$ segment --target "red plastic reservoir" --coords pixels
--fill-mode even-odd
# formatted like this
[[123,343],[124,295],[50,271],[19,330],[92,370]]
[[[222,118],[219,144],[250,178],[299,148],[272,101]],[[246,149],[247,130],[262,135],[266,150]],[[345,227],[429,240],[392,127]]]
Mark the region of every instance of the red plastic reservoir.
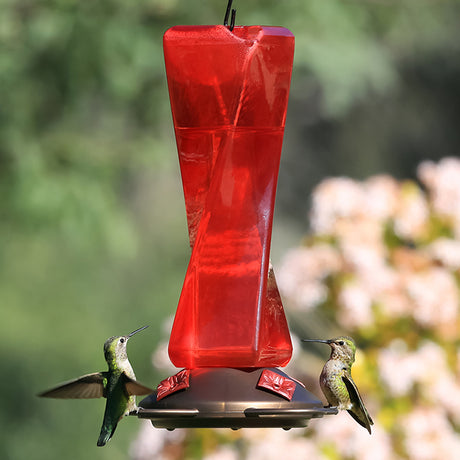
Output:
[[273,211],[294,52],[294,37],[289,30],[278,27],[235,27],[232,32],[226,26],[179,26],[169,29],[164,36],[165,62],[183,184],[192,253],[178,306],[169,344],[169,354],[174,366],[187,368],[206,367],[258,367],[287,365],[292,353],[289,331],[273,273],[269,268],[269,257]]

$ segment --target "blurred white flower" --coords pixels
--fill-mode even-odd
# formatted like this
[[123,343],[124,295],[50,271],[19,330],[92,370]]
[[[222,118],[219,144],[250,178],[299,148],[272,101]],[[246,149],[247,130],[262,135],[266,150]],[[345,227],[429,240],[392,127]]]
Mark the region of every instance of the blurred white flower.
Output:
[[155,369],[168,373],[168,374],[173,375],[179,371],[180,369],[174,366],[169,358],[168,349],[169,342],[164,340],[159,343],[156,349],[152,355],[152,363]]
[[310,214],[310,223],[314,232],[320,234],[334,234],[337,221],[343,218],[348,218],[359,213],[363,210],[365,195],[359,182],[345,177],[331,178],[323,180],[313,191],[312,202],[312,206]]
[[402,187],[398,202],[397,210],[394,220],[394,230],[397,235],[403,239],[416,240],[422,237],[426,230],[429,219],[429,208],[425,196],[419,188],[414,184],[409,184]]
[[441,377],[449,374],[450,372],[448,366],[446,353],[440,345],[432,341],[425,341],[415,353],[414,356],[418,360],[419,374],[418,380],[425,385],[435,382]]
[[[347,221],[366,221],[371,224],[379,226],[387,220],[393,217],[399,204],[399,185],[391,176],[373,176],[363,183],[346,177],[330,178],[323,180],[313,191],[312,205],[310,215],[310,222],[313,232],[320,234],[341,234],[340,225]],[[361,231],[360,226],[355,226],[355,231]],[[378,229],[379,234],[382,229]]]
[[327,460],[321,454],[317,447],[317,442],[301,436],[299,430],[292,430],[286,431],[279,429],[265,429],[255,433],[251,430],[245,430],[245,437],[250,441],[247,452],[246,458],[252,460],[278,460],[284,458],[306,458],[314,460]]
[[413,411],[401,418],[401,426],[405,433],[404,446],[410,460],[458,460],[460,449],[460,437],[451,426],[441,409],[432,407],[415,407]]
[[365,208],[363,212],[372,219],[378,221],[381,223],[393,217],[396,210],[399,199],[399,184],[395,179],[387,175],[372,176],[363,183],[365,199]]
[[407,273],[405,284],[407,292],[410,298],[414,303],[413,317],[421,325],[427,327],[435,327],[441,325],[452,323],[456,324],[459,307],[459,295],[457,283],[452,273],[441,267],[433,267],[419,272]]
[[[290,336],[293,349],[291,360],[291,361],[295,362],[297,357],[302,353],[302,344],[301,340],[298,336],[291,332]],[[286,370],[286,366],[284,369]]]
[[201,460],[239,460],[240,456],[237,450],[230,445],[226,444],[220,446],[213,452],[204,456]]
[[162,325],[162,330],[163,334],[169,336],[170,333],[172,329],[173,323],[175,318],[174,315],[170,315],[164,319]]
[[339,244],[343,245],[347,243],[355,244],[360,243],[365,246],[375,246],[375,250],[384,251],[383,239],[384,229],[380,222],[375,219],[370,215],[363,212],[360,215],[338,221],[336,225],[335,234],[333,234],[339,238]]
[[333,444],[338,453],[338,458],[353,458],[359,460],[396,460],[397,458],[391,449],[391,444],[389,436],[376,422],[372,429],[373,431],[371,437],[367,431],[356,423],[346,411],[342,411],[334,416],[328,416],[311,423],[311,426],[314,430],[315,434],[314,438],[320,446],[323,444],[328,445]]
[[[388,347],[379,351],[377,363],[381,379],[392,395],[397,397],[410,394],[415,383],[422,383],[425,388],[428,384],[431,388],[437,380],[449,374],[445,352],[438,344],[430,341],[426,342],[417,350],[412,352],[408,352],[405,342],[401,339],[397,339],[392,341]],[[431,391],[428,391],[426,397],[432,398]]]
[[458,240],[442,237],[432,242],[431,244],[426,247],[425,251],[429,256],[435,260],[440,262],[449,269],[456,270],[460,269],[460,241]]
[[[291,282],[301,281],[305,278],[314,278],[322,280],[332,272],[338,271],[342,265],[338,251],[329,245],[323,244],[318,244],[312,247],[302,247],[288,251],[283,260],[283,271],[289,266],[289,272],[294,272],[296,278]],[[277,275],[278,279],[282,274]]]
[[310,248],[303,247],[289,251],[284,258],[279,271],[277,277],[282,294],[291,301],[294,307],[301,309],[310,309],[325,301],[328,293],[327,288],[322,281],[330,274],[339,270],[341,266],[341,260],[338,251],[330,246],[324,244],[320,244]]
[[446,372],[446,373],[439,375],[437,379],[425,389],[429,392],[432,399],[443,407],[445,411],[457,425],[460,425],[460,385],[458,381],[458,378],[451,373]]
[[383,258],[375,261],[374,265],[366,270],[361,268],[356,275],[358,281],[366,290],[371,298],[373,303],[378,307],[378,311],[383,314],[386,318],[394,318],[412,315],[413,305],[406,293],[404,287],[404,278],[400,271],[389,265]]
[[380,263],[376,263],[373,267],[373,269],[360,272],[359,275],[361,282],[365,284],[374,297],[378,297],[383,293],[392,292],[398,290],[401,285],[399,273],[392,267],[388,265],[381,259]]
[[430,161],[426,161],[420,164],[417,170],[418,176],[428,189],[431,199],[431,203],[435,211],[452,222],[456,238],[460,238],[460,159],[452,157],[447,157],[436,163]]
[[355,281],[346,283],[340,291],[337,300],[340,308],[337,314],[339,323],[345,328],[350,329],[363,328],[370,325],[374,322],[374,317],[372,311],[372,299],[365,286]]
[[318,280],[309,280],[298,286],[296,290],[291,292],[283,290],[283,294],[292,301],[292,306],[296,306],[299,310],[309,310],[326,301],[328,293],[327,287]]
[[347,265],[359,272],[366,272],[382,265],[387,252],[383,244],[382,233],[383,231],[381,226],[375,225],[377,223],[367,220],[363,220],[353,223],[349,222],[347,226],[347,232],[342,234],[338,244],[340,248]]
[[395,319],[399,317],[409,317],[412,313],[413,307],[412,303],[401,289],[395,288],[383,292],[378,295],[376,299],[379,306],[379,311],[388,319]]
[[380,377],[382,381],[387,388],[390,394],[397,397],[406,395],[410,392],[414,383],[417,379],[420,373],[419,364],[414,358],[412,354],[408,353],[405,341],[398,339],[390,343],[389,347],[379,350],[377,362]]
[[172,445],[177,445],[183,442],[185,437],[185,430],[179,430],[169,431],[161,429],[157,429],[153,427],[150,421],[146,420],[141,420],[141,426],[136,438],[132,443],[129,450],[129,455],[132,460],[168,460],[172,457],[168,456],[166,447]]

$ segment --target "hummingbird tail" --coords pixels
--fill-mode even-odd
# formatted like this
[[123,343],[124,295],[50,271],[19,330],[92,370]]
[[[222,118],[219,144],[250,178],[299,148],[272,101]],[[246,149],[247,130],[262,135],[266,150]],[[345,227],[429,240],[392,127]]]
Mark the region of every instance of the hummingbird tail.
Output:
[[97,442],[97,446],[101,447],[106,445],[107,443],[112,437],[115,431],[116,428],[116,424],[112,429],[104,427],[102,427],[100,435]]
[[371,425],[373,425],[373,420],[369,417],[364,416],[364,417],[360,414],[356,414],[354,411],[350,410],[346,411],[352,416],[355,421],[363,427],[366,428],[370,435],[371,433],[372,435],[371,429]]

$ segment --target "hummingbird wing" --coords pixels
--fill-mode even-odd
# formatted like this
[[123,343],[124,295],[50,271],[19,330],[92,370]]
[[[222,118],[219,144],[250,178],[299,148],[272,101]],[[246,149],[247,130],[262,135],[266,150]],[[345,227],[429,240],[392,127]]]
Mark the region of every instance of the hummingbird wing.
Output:
[[63,383],[51,389],[41,393],[37,396],[44,397],[66,399],[83,399],[105,397],[105,390],[107,383],[107,372],[96,372],[98,373],[87,374],[75,379]]
[[367,410],[362,400],[358,390],[352,378],[346,373],[342,374],[342,379],[347,387],[352,405],[352,409],[348,410],[349,414],[362,426],[366,428],[371,435],[371,427],[374,423]]
[[124,380],[125,384],[126,392],[127,390],[128,395],[143,395],[150,394],[154,392],[154,390],[147,387],[142,384],[136,380],[131,378],[125,373],[123,373],[122,376]]

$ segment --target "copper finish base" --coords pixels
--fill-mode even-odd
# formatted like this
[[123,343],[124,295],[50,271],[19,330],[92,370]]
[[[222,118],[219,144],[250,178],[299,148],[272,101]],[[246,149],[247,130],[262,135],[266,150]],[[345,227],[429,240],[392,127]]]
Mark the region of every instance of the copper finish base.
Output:
[[156,391],[140,402],[137,417],[150,419],[154,427],[172,430],[176,428],[228,428],[235,429],[255,427],[277,427],[288,429],[295,427],[306,427],[310,418],[318,418],[339,412],[336,407],[326,407],[299,382],[291,378],[279,369],[275,368],[267,369],[288,380],[293,389],[290,401],[275,390],[271,391],[258,385],[264,368],[248,369],[220,368],[199,368],[188,370],[190,384],[188,388],[172,393],[158,400]]

